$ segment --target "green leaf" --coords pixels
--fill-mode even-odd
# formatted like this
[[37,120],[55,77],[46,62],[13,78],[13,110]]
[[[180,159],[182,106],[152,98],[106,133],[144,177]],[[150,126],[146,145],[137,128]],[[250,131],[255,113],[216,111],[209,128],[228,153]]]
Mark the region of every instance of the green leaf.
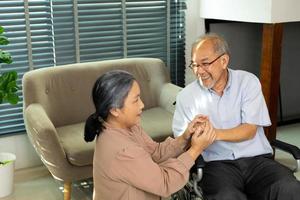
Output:
[[17,104],[19,100],[19,98],[17,94],[16,94],[19,88],[17,84],[17,77],[18,79],[17,72],[15,71],[9,71],[11,72],[6,72],[1,75],[0,78],[0,103],[4,102],[8,102],[11,104]]
[[8,39],[4,36],[3,35],[1,36],[0,34],[0,45],[8,45],[9,43]]
[[7,98],[6,96],[7,103],[8,101],[11,105],[12,103],[13,105],[18,103],[19,99],[18,95],[14,93],[8,93]]
[[1,25],[0,27],[0,33],[1,35],[4,31],[4,29]]
[[8,82],[16,81],[18,77],[17,76],[17,72],[15,71],[11,71],[3,73],[4,80],[5,79],[9,81]]
[[15,89],[19,89],[18,88],[17,84],[15,80],[13,80],[9,82],[7,86],[7,90],[10,92],[16,92],[17,90]]
[[0,63],[12,64],[10,63],[12,63],[12,59],[10,53],[6,52],[2,50],[0,50]]
[[4,103],[3,102],[4,94],[0,89],[0,104]]
[[14,161],[8,160],[10,161],[0,161],[0,166],[2,166],[10,163]]

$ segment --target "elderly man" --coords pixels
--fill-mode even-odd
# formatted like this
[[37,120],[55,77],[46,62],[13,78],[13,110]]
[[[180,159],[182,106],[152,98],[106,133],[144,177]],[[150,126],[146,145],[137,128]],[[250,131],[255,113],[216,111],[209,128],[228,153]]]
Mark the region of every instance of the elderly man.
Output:
[[179,94],[177,98],[176,110],[174,115],[173,124],[173,129],[175,137],[181,135],[195,115],[202,114],[207,116],[214,127],[217,135],[214,143],[205,150],[202,154],[206,164],[201,184],[204,194],[207,199],[226,200],[245,200],[249,199],[258,200],[293,200],[299,199],[300,193],[300,184],[293,175],[291,171],[278,163],[271,158],[273,151],[264,133],[263,127],[271,125],[270,119],[259,81],[257,77],[249,72],[238,70],[233,70],[228,67],[230,56],[228,46],[225,40],[216,34],[206,34],[194,43],[192,49],[192,61],[190,67],[198,79],[185,87]]

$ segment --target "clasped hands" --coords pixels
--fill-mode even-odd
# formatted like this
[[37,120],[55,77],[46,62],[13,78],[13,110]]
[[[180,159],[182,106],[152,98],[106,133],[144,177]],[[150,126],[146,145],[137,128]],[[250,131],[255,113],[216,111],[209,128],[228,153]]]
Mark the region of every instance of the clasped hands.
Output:
[[204,149],[205,149],[216,140],[216,131],[214,127],[212,125],[207,116],[202,115],[198,115],[189,123],[187,128],[183,134],[184,139],[189,142],[190,140],[190,149],[188,150],[192,151],[196,154],[201,154]]

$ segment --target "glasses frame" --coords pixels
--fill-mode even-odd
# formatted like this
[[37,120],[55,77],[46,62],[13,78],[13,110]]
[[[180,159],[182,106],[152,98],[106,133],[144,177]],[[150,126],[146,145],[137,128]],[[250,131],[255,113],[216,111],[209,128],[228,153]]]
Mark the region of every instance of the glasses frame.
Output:
[[209,67],[221,57],[226,54],[224,53],[222,53],[222,54],[218,56],[213,60],[210,62],[205,62],[200,64],[194,63],[192,60],[189,66],[188,67],[193,70],[196,68],[198,69],[200,67],[205,70],[208,70]]

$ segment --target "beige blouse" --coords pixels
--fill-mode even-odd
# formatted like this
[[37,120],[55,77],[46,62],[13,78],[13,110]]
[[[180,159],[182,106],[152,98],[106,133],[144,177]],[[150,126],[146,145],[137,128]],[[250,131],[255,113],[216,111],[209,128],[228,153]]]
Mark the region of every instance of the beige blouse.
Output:
[[156,143],[138,126],[134,126],[130,131],[117,128],[107,127],[100,135],[97,139],[94,155],[93,167],[94,189],[93,200],[157,200],[161,197],[167,197],[182,188],[186,183],[188,179],[190,169],[195,162],[188,153],[184,153],[179,144],[176,140],[169,138],[165,141],[161,143]]

